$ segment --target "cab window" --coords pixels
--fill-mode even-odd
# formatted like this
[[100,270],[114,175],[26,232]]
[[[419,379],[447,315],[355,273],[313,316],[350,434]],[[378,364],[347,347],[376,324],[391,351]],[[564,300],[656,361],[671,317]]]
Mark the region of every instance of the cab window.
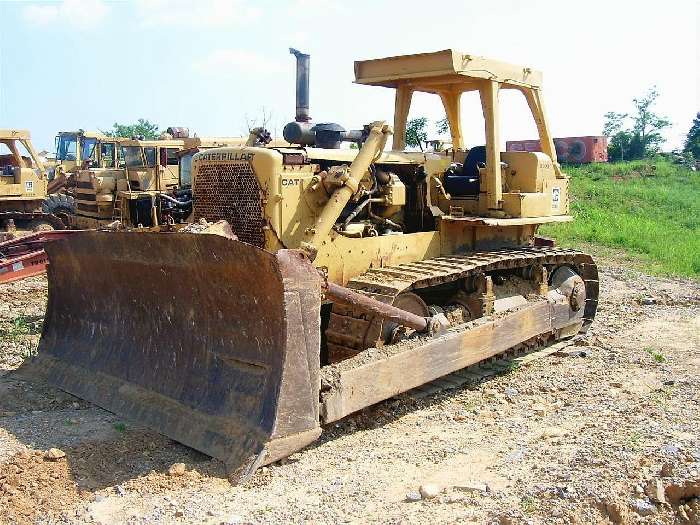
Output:
[[166,150],[166,154],[167,156],[166,161],[168,166],[177,166],[179,163],[178,155],[177,154],[179,150],[178,148],[167,148]]
[[181,157],[180,161],[180,183],[182,187],[191,186],[192,182],[191,177],[191,173],[192,161],[194,153],[189,153]]
[[82,161],[88,160],[95,161],[95,147],[97,142],[95,138],[88,138],[82,137],[81,158]]
[[121,149],[122,156],[126,167],[130,168],[133,167],[143,167],[143,160],[141,148],[138,146],[123,146]]
[[100,148],[101,162],[102,167],[109,168],[115,168],[115,144],[111,143],[102,143]]
[[56,158],[60,161],[72,161],[76,160],[77,148],[77,137],[74,135],[59,135],[57,138],[57,153]]
[[[32,161],[24,144],[19,141],[11,141],[10,140],[0,142],[0,175],[10,176],[14,176],[14,175],[11,169],[5,170],[4,174],[2,168],[7,167],[20,167],[22,161],[26,167],[34,167]],[[15,151],[9,148],[10,142],[14,142]],[[19,155],[15,155],[16,151]]]
[[146,167],[156,167],[156,147],[144,147],[144,155],[146,163]]

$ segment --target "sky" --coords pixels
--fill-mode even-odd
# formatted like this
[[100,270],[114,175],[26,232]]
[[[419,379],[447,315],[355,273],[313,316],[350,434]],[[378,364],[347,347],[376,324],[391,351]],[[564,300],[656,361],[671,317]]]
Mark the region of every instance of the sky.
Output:
[[[315,122],[336,122],[351,130],[375,120],[393,120],[393,90],[354,84],[353,61],[451,48],[544,71],[543,92],[553,136],[600,135],[606,111],[631,111],[632,100],[655,85],[660,94],[656,109],[674,124],[666,133],[665,150],[680,146],[700,105],[698,67],[700,11],[697,0],[646,1],[476,0],[451,1],[311,0],[148,0],[136,1],[68,0],[44,2],[0,0],[0,127],[30,129],[36,148],[53,151],[56,132],[75,129],[108,130],[114,122],[129,123],[144,117],[162,127],[184,126],[201,136],[246,136],[249,124],[260,124],[264,115],[273,134],[280,136],[283,125],[294,117],[294,61],[289,46],[311,54],[311,116]],[[536,139],[536,130],[521,95],[502,92],[502,140]],[[462,119],[467,146],[483,143],[483,120],[477,100],[465,94]],[[410,117],[427,116],[432,122],[444,116],[438,99],[426,94],[415,97]]]

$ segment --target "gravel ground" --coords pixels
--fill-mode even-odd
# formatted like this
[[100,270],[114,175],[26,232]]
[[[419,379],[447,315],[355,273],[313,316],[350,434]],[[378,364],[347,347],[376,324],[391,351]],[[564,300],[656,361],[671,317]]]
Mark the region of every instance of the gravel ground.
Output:
[[0,523],[207,523],[211,524],[299,522],[326,523],[422,523],[453,522],[509,524],[629,523],[668,524],[700,524],[700,285],[695,282],[652,277],[622,268],[616,260],[604,259],[602,264],[602,301],[596,321],[584,342],[489,380],[420,399],[403,395],[325,428],[320,441],[285,460],[261,469],[245,486],[230,486],[220,463],[57,390],[12,379],[6,372],[15,368],[36,349],[46,297],[46,278],[38,277],[0,287]]

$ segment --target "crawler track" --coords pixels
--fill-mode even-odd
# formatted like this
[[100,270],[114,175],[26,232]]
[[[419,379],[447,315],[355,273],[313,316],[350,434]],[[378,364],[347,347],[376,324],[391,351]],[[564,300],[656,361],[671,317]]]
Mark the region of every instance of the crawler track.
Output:
[[[586,289],[586,303],[584,309],[584,321],[580,332],[585,332],[593,320],[597,308],[599,291],[597,268],[591,256],[579,251],[559,248],[544,248],[526,247],[515,249],[503,249],[459,255],[444,256],[411,263],[406,263],[390,267],[371,269],[350,281],[347,286],[371,295],[377,299],[391,304],[399,294],[409,291],[423,291],[460,280],[471,276],[505,270],[517,270],[540,265],[550,270],[563,265],[572,267],[584,280]],[[375,319],[346,306],[334,305],[326,332],[326,338],[331,359],[337,360],[354,355],[370,346],[366,335]]]
[[40,211],[35,212],[6,211],[8,212],[0,212],[0,223],[1,223],[10,219],[17,221],[26,221],[41,220],[51,224],[54,229],[59,230],[63,230],[67,228],[67,224],[65,220],[57,215],[49,213],[45,213]]

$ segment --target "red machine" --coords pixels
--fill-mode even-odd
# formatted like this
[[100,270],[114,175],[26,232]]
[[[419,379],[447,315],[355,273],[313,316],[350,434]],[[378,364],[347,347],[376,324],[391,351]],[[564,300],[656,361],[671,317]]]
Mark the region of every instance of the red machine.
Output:
[[[553,138],[559,162],[574,163],[582,163],[605,162],[609,161],[607,152],[608,142],[607,137],[603,136],[584,136],[580,137]],[[519,141],[506,141],[506,151],[523,151],[532,152],[541,151],[539,140],[523,140]]]
[[14,281],[39,274],[44,272],[48,263],[48,259],[44,250],[44,243],[60,239],[79,230],[56,230],[52,231],[42,231],[26,236],[0,242],[0,284]]

